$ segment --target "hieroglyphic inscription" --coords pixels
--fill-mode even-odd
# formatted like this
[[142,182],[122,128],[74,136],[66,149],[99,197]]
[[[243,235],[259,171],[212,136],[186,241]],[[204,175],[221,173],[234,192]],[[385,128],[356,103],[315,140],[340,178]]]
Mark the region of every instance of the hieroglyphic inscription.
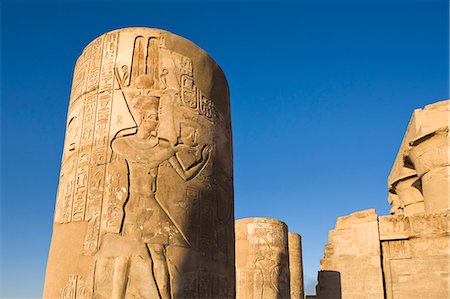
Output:
[[88,185],[88,192],[89,196],[86,211],[87,215],[86,219],[89,221],[88,230],[84,244],[84,254],[92,254],[98,249],[100,234],[104,186],[107,160],[109,148],[109,129],[111,118],[111,113],[114,79],[114,68],[118,39],[118,33],[114,32],[106,35],[104,38],[102,58],[102,63],[100,75],[95,125],[94,138],[90,168],[90,173]]
[[90,293],[89,295],[88,289],[82,277],[78,275],[71,275],[68,282],[66,286],[60,290],[60,298],[63,299],[86,299],[90,298]]
[[128,177],[126,174],[128,171],[126,164],[120,163],[119,159],[115,157],[116,160],[107,165],[107,172],[105,180],[105,188],[103,209],[106,213],[106,217],[104,217],[104,225],[103,229],[105,233],[119,233],[124,215],[123,206],[128,195]]
[[249,218],[236,221],[236,250],[237,298],[242,299],[252,298],[257,299],[284,298],[289,298],[289,265],[287,231],[287,226],[283,223],[277,220],[268,218]]
[[[192,65],[192,61],[190,64],[188,62],[182,65],[188,65],[183,68],[184,72],[181,77],[181,89],[182,101],[184,105],[195,110],[201,115],[205,116],[209,119],[211,119],[213,115],[214,109],[212,102],[212,100],[203,95],[200,89],[195,86],[194,79],[188,74],[192,73],[192,70],[189,70],[189,66]],[[183,57],[182,61],[184,62],[187,57]]]
[[74,77],[72,85],[71,100],[69,106],[69,112],[74,108],[86,90],[86,83],[90,61],[91,53],[93,45],[91,43],[88,47],[87,46],[78,60],[75,69],[74,73]]
[[382,242],[382,246],[383,256],[386,258],[411,258],[410,248],[408,240],[398,240],[394,241]]
[[97,104],[97,94],[96,89],[99,83],[99,78],[101,63],[101,59],[103,47],[103,37],[100,37],[91,44],[92,57],[90,61],[86,90],[87,90],[86,94],[83,98],[84,102],[84,109],[81,136],[79,155],[78,160],[72,211],[72,221],[85,221],[85,212],[87,197],[87,188],[89,173],[90,158],[91,156],[93,135],[94,129],[95,115]]
[[[69,299],[84,298],[234,298],[234,242],[232,182],[216,177],[221,173],[232,179],[232,160],[229,126],[228,90],[225,78],[216,63],[203,51],[187,41],[165,31],[143,28],[129,28],[104,34],[86,47],[77,63],[68,117],[59,193],[55,215],[56,222],[48,268],[44,297]],[[68,257],[77,265],[61,262]],[[221,104],[214,110],[212,98]],[[93,271],[86,269],[90,265]]]
[[72,221],[72,216],[75,187],[77,183],[76,167],[79,157],[79,149],[82,136],[82,129],[83,109],[79,107],[80,99],[85,97],[86,86],[90,61],[90,56],[92,51],[93,45],[89,45],[83,52],[76,65],[72,87],[71,99],[69,109],[69,121],[67,127],[67,133],[63,155],[60,180],[60,186],[58,191],[57,210],[56,208],[55,222],[60,223],[67,223]]

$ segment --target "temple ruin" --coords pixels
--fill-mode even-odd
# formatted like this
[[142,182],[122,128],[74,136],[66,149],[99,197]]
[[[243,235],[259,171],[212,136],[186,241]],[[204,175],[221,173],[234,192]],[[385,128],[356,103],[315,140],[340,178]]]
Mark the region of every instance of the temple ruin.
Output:
[[450,99],[415,110],[388,179],[388,201],[391,206],[391,216],[379,216],[373,208],[338,218],[335,228],[330,231],[320,266],[316,296],[304,296],[301,235],[288,231],[288,225],[274,218],[254,218],[234,219],[233,172],[229,89],[223,72],[210,56],[192,42],[164,30],[145,28],[127,28],[108,32],[91,42],[84,50],[76,63],[67,117],[66,132],[55,210],[53,232],[46,272],[43,298],[77,299],[120,298],[169,299],[181,298],[294,299],[310,298],[329,299],[427,299],[449,298],[450,240],[450,182],[449,145]]
[[[450,166],[449,162],[450,146],[448,131],[450,122],[450,100],[429,104],[423,109],[415,109],[388,179],[388,200],[392,207],[390,216],[378,216],[374,209],[357,212],[338,219],[334,230],[329,232],[328,243],[325,247],[320,271],[316,298],[373,299],[427,299],[450,298],[450,216],[449,212],[450,202]],[[340,278],[321,281],[327,272],[339,273]],[[331,289],[340,290],[330,293]]]

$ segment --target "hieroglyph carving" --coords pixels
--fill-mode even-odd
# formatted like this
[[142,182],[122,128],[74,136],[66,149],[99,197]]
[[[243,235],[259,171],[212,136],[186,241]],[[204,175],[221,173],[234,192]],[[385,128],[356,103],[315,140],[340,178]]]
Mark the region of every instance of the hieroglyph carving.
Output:
[[[112,191],[112,199],[116,200],[108,205],[105,211],[108,221],[105,229],[109,232],[117,233],[130,238],[143,241],[146,245],[151,256],[154,276],[161,298],[170,298],[170,279],[166,256],[166,248],[172,241],[179,243],[182,239],[188,246],[192,245],[177,222],[167,209],[157,192],[158,186],[159,167],[167,161],[184,181],[190,180],[200,172],[208,160],[211,149],[210,145],[196,145],[195,136],[191,136],[188,144],[184,144],[182,138],[176,139],[176,135],[169,131],[167,136],[161,136],[158,132],[158,125],[165,129],[172,124],[173,119],[159,119],[164,116],[173,118],[173,109],[175,91],[167,88],[163,90],[157,89],[158,85],[155,76],[157,69],[154,56],[149,55],[156,55],[155,38],[148,39],[147,48],[145,47],[146,41],[141,37],[136,37],[131,74],[124,73],[121,78],[129,78],[129,85],[125,86],[123,81],[119,83],[132,116],[137,125],[136,132],[131,134],[120,132],[112,142],[113,155],[117,158],[108,165],[113,170],[108,175],[123,173],[120,168],[127,169],[129,183],[128,190],[128,197],[124,196],[128,189],[123,187],[106,188]],[[186,147],[197,148],[197,157],[186,166],[176,153],[184,151]],[[127,261],[120,261],[120,268],[126,269],[128,265]],[[116,280],[123,284],[121,288],[125,289],[126,278]],[[121,275],[126,275],[126,270],[118,269]],[[121,77],[120,73],[115,69],[118,81]],[[125,206],[124,211],[120,211],[121,204]],[[121,181],[119,176],[117,182]]]
[[241,299],[251,298],[256,299],[285,298],[289,298],[289,261],[287,241],[287,226],[280,221],[268,218],[249,218],[236,221],[236,255],[237,291],[236,298]]
[[[94,293],[105,297],[122,298],[126,293],[147,298],[173,298],[177,295],[197,297],[202,293],[206,296],[229,296],[233,277],[212,272],[207,264],[202,271],[183,261],[190,270],[177,278],[173,276],[174,272],[181,273],[176,261],[180,254],[184,256],[203,254],[204,258],[216,263],[234,256],[231,251],[233,231],[229,229],[233,219],[232,194],[231,171],[214,169],[215,135],[227,130],[226,120],[215,108],[212,101],[196,84],[193,60],[166,47],[166,32],[155,30],[137,30],[148,34],[122,34],[120,30],[103,35],[88,46],[78,61],[74,77],[54,223],[61,224],[87,222],[82,252],[86,256],[93,256],[97,264],[93,281]],[[176,248],[192,248],[196,253]],[[209,290],[211,280],[217,287]],[[229,242],[220,248],[221,242]]]
[[63,299],[86,299],[90,298],[90,294],[82,277],[77,275],[71,275],[67,284],[64,288],[61,289],[61,294],[60,298]]

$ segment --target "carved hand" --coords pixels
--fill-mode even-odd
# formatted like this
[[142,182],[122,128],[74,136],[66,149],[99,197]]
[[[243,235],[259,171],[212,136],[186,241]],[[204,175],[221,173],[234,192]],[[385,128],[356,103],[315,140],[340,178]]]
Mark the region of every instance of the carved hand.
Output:
[[209,145],[205,145],[203,149],[202,150],[201,156],[203,161],[206,161],[209,157],[211,150],[211,146]]

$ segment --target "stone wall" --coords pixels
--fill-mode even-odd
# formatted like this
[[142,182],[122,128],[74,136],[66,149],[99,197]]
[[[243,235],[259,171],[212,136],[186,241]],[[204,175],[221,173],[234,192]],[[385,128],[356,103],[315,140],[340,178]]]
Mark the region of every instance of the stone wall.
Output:
[[[374,210],[361,211],[338,219],[335,230],[330,231],[328,243],[325,247],[324,258],[321,262],[321,270],[335,271],[340,274],[342,299],[376,299],[433,299],[450,297],[450,179],[450,166],[449,162],[450,146],[448,131],[450,122],[450,100],[429,105],[422,109],[415,109],[388,180],[389,202],[391,206],[391,216],[377,216]],[[318,299],[329,298],[334,282],[320,281],[320,273],[317,295]]]
[[[332,271],[340,273],[340,279],[342,294],[342,298],[349,299],[359,299],[363,298],[372,299],[383,299],[383,285],[381,263],[380,242],[377,217],[375,210],[371,209],[354,213],[348,216],[340,217],[337,221],[335,229],[329,232],[329,236],[328,243],[325,247],[324,257],[321,261],[321,271]],[[335,286],[328,286],[326,281],[318,284],[324,289],[336,289]],[[328,298],[330,295],[324,295],[318,292],[318,298]],[[325,293],[329,294],[330,290]]]
[[386,299],[411,299],[415,298],[419,299],[450,298],[450,274],[449,270],[450,262],[450,253],[449,246],[450,240],[449,215],[447,211],[439,213],[417,214],[408,217],[396,216],[387,216],[379,217],[383,264],[383,270],[386,289]]

